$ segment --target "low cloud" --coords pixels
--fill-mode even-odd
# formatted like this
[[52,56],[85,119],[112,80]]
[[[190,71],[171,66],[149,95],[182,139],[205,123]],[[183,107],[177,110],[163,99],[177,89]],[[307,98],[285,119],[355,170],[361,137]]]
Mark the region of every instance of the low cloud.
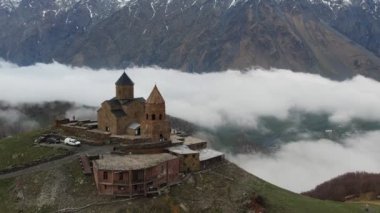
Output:
[[362,171],[378,173],[380,170],[380,145],[379,141],[380,135],[380,131],[375,131],[353,136],[340,143],[328,140],[304,141],[298,141],[283,145],[277,152],[271,155],[267,155],[259,153],[249,154],[244,154],[228,157],[230,160],[249,172],[272,183],[295,192],[302,192],[310,190],[323,182],[342,174],[353,171]]
[[8,136],[14,133],[29,131],[40,127],[38,123],[32,119],[28,118],[29,117],[17,109],[13,108],[9,108],[5,109],[0,108],[0,138]]
[[[380,83],[361,76],[342,82],[336,82],[313,74],[297,73],[286,70],[274,69],[270,70],[254,69],[246,72],[232,71],[216,73],[193,74],[172,70],[151,67],[149,68],[131,68],[126,71],[135,83],[135,95],[146,98],[156,83],[167,102],[167,112],[172,115],[209,128],[216,128],[221,125],[229,124],[249,128],[259,128],[258,121],[261,116],[272,116],[282,120],[288,118],[290,111],[294,109],[309,113],[324,113],[329,115],[330,122],[346,123],[354,119],[361,119],[371,121],[380,121]],[[361,170],[372,172],[379,172],[379,151],[376,139],[380,137],[380,132],[373,132],[347,139],[342,143],[326,140],[311,141],[306,139],[281,146],[279,150],[271,155],[265,155],[260,153],[232,156],[232,160],[254,174],[283,187],[298,192],[307,190],[328,179],[345,172]],[[2,61],[0,65],[0,99],[15,104],[29,102],[38,102],[60,100],[98,107],[102,101],[114,97],[115,93],[114,83],[121,74],[122,70],[93,70],[86,68],[74,68],[56,63],[50,64],[38,64],[27,67],[21,67]],[[79,108],[65,114],[70,117],[84,110]],[[94,116],[93,111],[85,111],[86,116]]]
[[74,106],[65,113],[65,117],[68,118],[72,119],[74,117],[78,120],[96,120],[97,118],[97,109],[93,107],[80,106],[78,105],[76,106]]
[[[214,127],[227,122],[232,122],[238,125],[255,127],[258,117],[263,116],[274,116],[282,119],[287,117],[290,109],[300,109],[308,112],[321,113],[331,113],[330,119],[335,122],[348,122],[353,118],[357,118],[369,120],[380,120],[380,83],[370,79],[359,76],[343,82],[337,82],[314,75],[274,69],[269,71],[256,69],[247,72],[231,71],[218,73],[196,74],[191,74],[173,70],[166,70],[158,68],[131,68],[126,71],[135,83],[136,96],[141,96],[147,98],[154,84],[157,84],[166,100],[169,114],[209,127]],[[38,64],[27,67],[19,67],[6,62],[0,62],[0,99],[12,102],[35,102],[59,100],[69,101],[98,107],[103,100],[114,97],[114,83],[123,71],[102,70],[94,71],[87,68],[74,68],[56,63],[52,64]]]

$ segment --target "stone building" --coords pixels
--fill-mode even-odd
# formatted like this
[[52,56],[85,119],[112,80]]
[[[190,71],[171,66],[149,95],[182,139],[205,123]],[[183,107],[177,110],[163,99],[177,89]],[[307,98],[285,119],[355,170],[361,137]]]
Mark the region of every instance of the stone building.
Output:
[[81,156],[82,167],[85,174],[93,173],[98,193],[102,195],[123,196],[130,197],[154,194],[159,194],[165,188],[178,184],[181,179],[180,173],[189,173],[205,169],[223,160],[224,154],[209,149],[205,150],[208,142],[192,137],[184,137],[174,131],[172,136],[171,126],[166,114],[165,101],[156,84],[147,99],[134,97],[134,83],[124,72],[115,84],[116,90],[116,96],[109,100],[104,101],[98,111],[98,121],[80,121],[65,119],[57,120],[55,126],[61,129],[64,134],[72,136],[84,142],[92,144],[103,144],[110,143],[115,144],[110,154],[97,156],[90,161],[89,157]]
[[106,155],[102,156],[97,160],[93,160],[93,169],[96,186],[99,194],[103,195],[126,196],[130,197],[142,195],[146,196],[150,194],[158,194],[162,188],[168,186],[178,183],[179,179],[179,160],[176,156],[166,153],[160,153],[162,154],[138,155],[126,155],[122,156],[116,155]]
[[167,119],[166,115],[165,102],[156,85],[155,85],[151,93],[146,102],[145,107],[145,117],[141,123],[141,131],[143,136],[151,138],[155,141],[170,140],[171,129],[169,121]]
[[101,105],[101,107],[98,111],[98,129],[104,131],[109,132],[114,135],[134,136],[137,138],[144,138],[154,142],[161,141],[166,141],[170,140],[170,135],[171,129],[169,121],[167,119],[165,108],[165,102],[156,85],[153,89],[146,102],[144,98],[134,98],[134,83],[124,72],[115,84],[116,88],[116,97],[105,101]]
[[200,170],[200,162],[199,157],[200,159],[199,152],[195,151],[189,148],[188,146],[184,145],[178,145],[176,146],[172,146],[167,149],[171,154],[175,155],[179,158],[180,166],[179,170],[184,173],[195,172]]

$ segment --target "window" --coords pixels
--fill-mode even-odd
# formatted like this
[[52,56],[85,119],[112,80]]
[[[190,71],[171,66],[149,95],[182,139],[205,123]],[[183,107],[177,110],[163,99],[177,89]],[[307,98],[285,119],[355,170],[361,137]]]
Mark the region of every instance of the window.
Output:
[[147,113],[146,115],[146,120],[150,119],[149,118],[149,115]]
[[111,129],[107,126],[106,125],[105,129],[108,133],[110,130]]
[[159,115],[159,120],[162,120],[162,114]]
[[108,179],[108,172],[104,172],[103,175],[103,179],[106,180]]
[[152,120],[155,120],[156,118],[154,113],[152,116]]
[[123,173],[119,173],[119,180],[123,180],[124,176],[123,178]]
[[104,185],[104,189],[107,190],[107,185]]

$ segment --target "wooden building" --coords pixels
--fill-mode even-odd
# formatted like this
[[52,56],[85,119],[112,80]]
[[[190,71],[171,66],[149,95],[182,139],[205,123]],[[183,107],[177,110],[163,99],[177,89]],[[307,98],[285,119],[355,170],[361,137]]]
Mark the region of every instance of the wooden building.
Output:
[[129,197],[153,194],[159,193],[161,188],[175,184],[179,181],[179,160],[176,156],[166,153],[160,153],[162,154],[128,155],[123,156],[117,155],[106,155],[102,156],[97,160],[93,160],[93,170],[97,189],[99,194],[104,195],[125,196]]

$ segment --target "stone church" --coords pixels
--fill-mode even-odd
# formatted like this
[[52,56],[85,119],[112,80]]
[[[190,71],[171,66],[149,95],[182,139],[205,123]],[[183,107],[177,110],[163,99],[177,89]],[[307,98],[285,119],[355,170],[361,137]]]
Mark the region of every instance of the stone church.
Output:
[[158,89],[156,85],[154,87],[147,100],[141,97],[135,98],[134,95],[134,84],[125,71],[115,84],[116,88],[116,97],[109,100],[104,101],[98,111],[98,129],[102,131],[110,132],[111,134],[135,138],[146,138],[151,139],[148,141],[165,141],[170,140],[171,127],[166,115],[165,101]]

